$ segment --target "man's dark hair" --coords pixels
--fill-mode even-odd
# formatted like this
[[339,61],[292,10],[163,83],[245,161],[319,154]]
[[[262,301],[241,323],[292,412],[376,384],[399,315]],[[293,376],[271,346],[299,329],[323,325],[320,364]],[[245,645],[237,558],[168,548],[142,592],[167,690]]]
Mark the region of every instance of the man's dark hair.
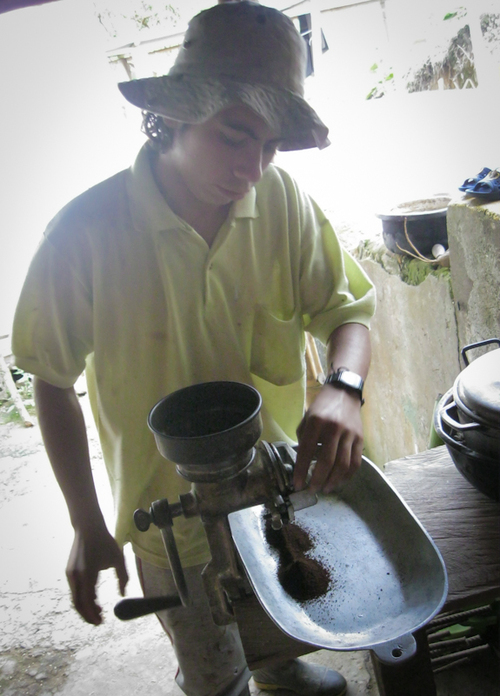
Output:
[[171,146],[173,142],[173,129],[166,125],[162,117],[147,111],[143,111],[142,131],[145,133],[155,148],[161,152],[168,150]]

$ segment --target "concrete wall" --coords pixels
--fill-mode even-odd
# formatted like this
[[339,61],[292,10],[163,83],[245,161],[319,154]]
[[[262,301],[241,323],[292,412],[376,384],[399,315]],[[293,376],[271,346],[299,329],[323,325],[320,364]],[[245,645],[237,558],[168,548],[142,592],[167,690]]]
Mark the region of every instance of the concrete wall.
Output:
[[450,389],[463,366],[459,358],[461,348],[469,343],[500,336],[500,201],[481,205],[476,199],[465,199],[450,204],[447,218],[450,255],[450,274],[430,275],[416,287],[403,282],[396,256],[389,252],[373,254],[373,258],[362,258],[361,263],[378,290],[378,307],[372,328],[373,360],[366,386],[366,403],[363,409],[366,455],[380,467],[390,460],[427,449],[436,398]]
[[388,272],[377,261],[363,260],[362,265],[376,286],[378,295],[378,308],[372,324],[372,364],[366,387],[366,401],[363,411],[365,434],[366,456],[380,466],[393,459],[428,449],[430,429],[436,398],[451,387],[459,371],[456,324],[449,279],[430,275],[418,286],[406,285],[398,275]]

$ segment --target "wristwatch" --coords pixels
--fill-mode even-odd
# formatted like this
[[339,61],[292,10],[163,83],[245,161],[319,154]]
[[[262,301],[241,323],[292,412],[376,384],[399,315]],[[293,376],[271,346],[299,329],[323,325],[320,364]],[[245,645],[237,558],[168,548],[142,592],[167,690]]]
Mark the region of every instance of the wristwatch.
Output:
[[362,405],[364,404],[363,393],[364,380],[361,376],[351,371],[344,367],[340,367],[333,373],[326,377],[325,384],[331,384],[336,385],[349,391],[355,392],[359,397]]

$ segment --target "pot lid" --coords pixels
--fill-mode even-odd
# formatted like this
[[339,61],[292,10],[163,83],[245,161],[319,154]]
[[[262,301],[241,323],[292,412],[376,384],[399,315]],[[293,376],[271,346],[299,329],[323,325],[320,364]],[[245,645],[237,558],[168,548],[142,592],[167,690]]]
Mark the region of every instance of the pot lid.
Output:
[[455,382],[454,389],[454,396],[458,407],[461,403],[480,419],[495,428],[500,428],[500,349],[495,349],[474,360],[460,373]]
[[383,220],[386,219],[422,218],[439,217],[445,217],[447,213],[447,209],[452,197],[444,195],[435,196],[428,198],[409,201],[399,204],[387,210],[376,214],[377,217]]

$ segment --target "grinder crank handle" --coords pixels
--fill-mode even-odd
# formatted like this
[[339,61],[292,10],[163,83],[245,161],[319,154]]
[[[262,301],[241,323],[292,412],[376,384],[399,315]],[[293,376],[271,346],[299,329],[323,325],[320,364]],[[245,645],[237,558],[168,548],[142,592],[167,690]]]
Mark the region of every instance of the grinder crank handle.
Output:
[[171,526],[160,527],[162,537],[169,561],[170,568],[172,572],[182,605],[187,607],[190,603],[188,589],[186,583],[175,540]]
[[[172,513],[168,500],[165,498],[152,503],[149,513],[141,509],[135,511],[134,516],[134,521],[137,528],[141,531],[147,531],[152,521],[160,530],[167,555],[171,571],[183,606],[188,606],[190,602],[188,590],[172,528],[173,524]],[[177,509],[174,505],[175,514],[177,513]]]
[[147,531],[153,521],[160,529],[174,578],[180,596],[168,596],[128,598],[122,600],[115,605],[114,610],[115,616],[121,620],[126,621],[167,609],[180,606],[186,606],[189,601],[188,593],[183,572],[172,531],[172,514],[167,500],[163,499],[152,504],[150,512],[140,509],[134,512],[134,521],[139,531]]
[[150,597],[128,598],[122,600],[115,605],[114,610],[115,616],[121,620],[126,621],[137,618],[166,609],[182,606],[181,599],[177,596],[161,596],[157,597]]

